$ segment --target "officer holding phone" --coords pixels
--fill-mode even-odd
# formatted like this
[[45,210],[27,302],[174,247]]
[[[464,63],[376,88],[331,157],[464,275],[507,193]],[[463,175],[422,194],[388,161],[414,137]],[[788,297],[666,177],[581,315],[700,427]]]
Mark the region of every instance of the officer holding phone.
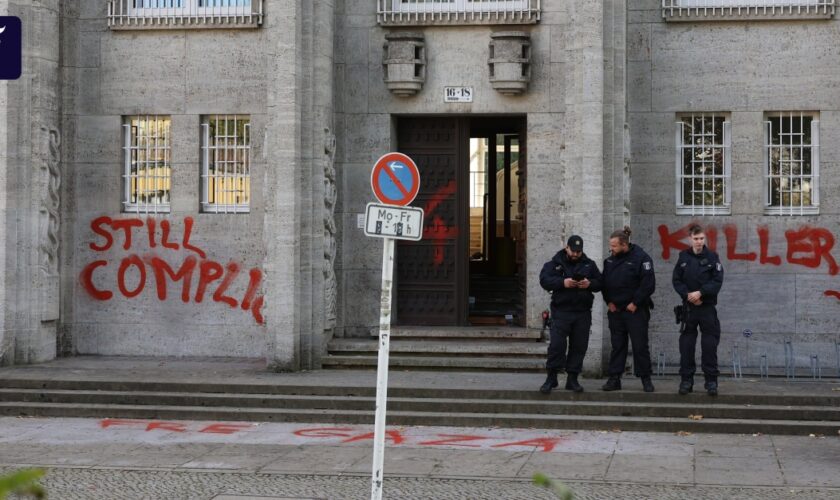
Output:
[[588,345],[591,323],[591,310],[594,299],[594,293],[602,289],[602,276],[596,264],[583,253],[583,241],[580,236],[574,235],[568,239],[567,246],[544,265],[540,274],[540,283],[543,288],[552,293],[550,341],[546,366],[548,375],[546,381],[540,388],[541,392],[547,394],[558,385],[557,374],[565,369],[567,375],[565,389],[581,393],[583,389],[578,380],[578,376],[582,370],[583,361]]

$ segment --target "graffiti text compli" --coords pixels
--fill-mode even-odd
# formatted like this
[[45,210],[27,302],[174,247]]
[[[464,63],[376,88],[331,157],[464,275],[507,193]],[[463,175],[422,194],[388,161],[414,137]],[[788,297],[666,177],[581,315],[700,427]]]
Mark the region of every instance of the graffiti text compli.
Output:
[[[113,219],[109,217],[100,217],[91,221],[91,229],[99,238],[88,246],[95,252],[107,252],[121,238],[123,250],[131,250],[137,238],[148,238],[149,249],[164,248],[169,250],[189,252],[176,270],[153,251],[143,255],[132,253],[121,259],[118,266],[116,287],[120,294],[127,298],[137,297],[146,287],[147,282],[154,282],[157,297],[161,302],[168,299],[168,281],[175,283],[181,281],[180,297],[182,302],[202,303],[210,287],[214,286],[210,297],[213,301],[250,312],[258,324],[265,323],[261,311],[265,298],[258,293],[262,278],[262,270],[255,268],[247,272],[248,286],[241,298],[228,295],[230,287],[243,271],[239,263],[231,261],[225,265],[208,258],[206,252],[190,242],[194,221],[191,217],[184,217],[184,229],[180,240],[173,240],[170,222],[166,220],[160,221],[160,237],[157,231],[158,221],[152,218],[144,220],[137,218]],[[80,275],[80,281],[83,288],[94,300],[109,301],[114,295],[114,289],[96,287],[93,282],[94,274],[99,268],[109,266],[108,260],[94,260],[85,266]],[[126,277],[130,273],[138,279],[130,289]],[[195,294],[191,292],[195,282]]]

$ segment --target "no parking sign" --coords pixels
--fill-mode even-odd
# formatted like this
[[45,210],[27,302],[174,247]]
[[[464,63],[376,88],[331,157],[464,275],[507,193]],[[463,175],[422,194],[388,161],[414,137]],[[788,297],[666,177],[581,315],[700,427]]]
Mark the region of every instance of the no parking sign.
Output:
[[414,200],[420,190],[420,179],[418,167],[411,158],[404,154],[396,152],[392,152],[384,155],[378,159],[372,170],[371,177],[371,185],[375,196],[381,203],[389,205],[406,206]]

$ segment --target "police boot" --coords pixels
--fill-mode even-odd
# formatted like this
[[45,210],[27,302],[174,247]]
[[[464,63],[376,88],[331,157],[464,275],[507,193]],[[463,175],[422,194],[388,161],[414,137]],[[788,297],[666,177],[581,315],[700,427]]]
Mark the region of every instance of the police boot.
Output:
[[705,384],[705,388],[707,391],[708,395],[712,396],[716,396],[718,393],[718,384],[716,378],[707,378]]
[[565,389],[568,390],[579,393],[584,391],[583,387],[579,384],[578,379],[578,373],[568,373],[566,380]]
[[552,389],[559,385],[557,377],[557,369],[548,369],[548,374],[546,380],[543,385],[539,389],[541,393],[546,394],[550,393]]
[[614,391],[621,390],[621,380],[619,376],[611,376],[602,387],[602,391]]
[[682,378],[679,387],[678,391],[680,395],[686,395],[693,391],[693,378],[687,377],[689,378]]
[[642,377],[641,380],[644,392],[654,392],[655,389],[650,377],[648,376],[646,377]]

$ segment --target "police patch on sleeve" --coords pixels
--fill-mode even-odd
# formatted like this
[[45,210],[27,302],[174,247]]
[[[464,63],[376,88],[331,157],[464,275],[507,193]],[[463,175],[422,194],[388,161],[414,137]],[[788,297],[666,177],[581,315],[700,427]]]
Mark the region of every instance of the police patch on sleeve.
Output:
[[650,271],[652,268],[652,263],[650,262],[644,262],[642,265],[645,270]]

